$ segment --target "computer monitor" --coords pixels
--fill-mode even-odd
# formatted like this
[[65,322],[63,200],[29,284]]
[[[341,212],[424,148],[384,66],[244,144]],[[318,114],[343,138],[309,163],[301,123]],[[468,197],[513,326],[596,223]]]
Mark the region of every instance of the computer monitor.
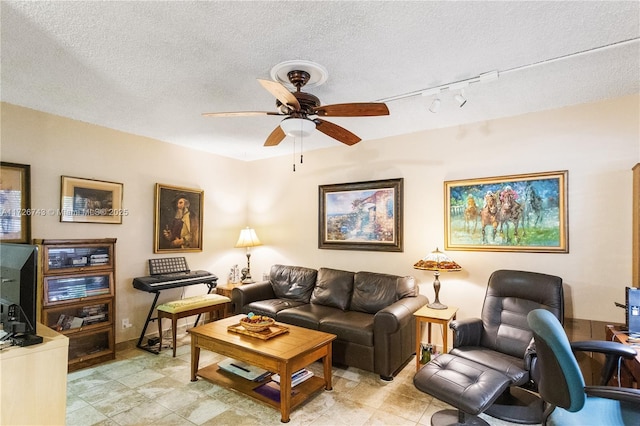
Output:
[[628,329],[629,334],[635,333],[636,334],[640,334],[640,288],[630,287],[626,287],[626,321]]
[[38,250],[36,245],[5,243],[0,243],[0,319],[4,332],[16,335],[36,335],[37,304],[37,278]]

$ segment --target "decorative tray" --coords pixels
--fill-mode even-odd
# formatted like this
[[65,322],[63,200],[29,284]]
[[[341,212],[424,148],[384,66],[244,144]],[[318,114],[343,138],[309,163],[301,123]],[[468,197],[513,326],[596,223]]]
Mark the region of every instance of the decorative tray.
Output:
[[264,340],[289,332],[289,328],[278,324],[273,325],[264,330],[258,332],[250,331],[246,329],[239,323],[232,325],[228,326],[228,331],[232,332],[246,335],[258,338]]

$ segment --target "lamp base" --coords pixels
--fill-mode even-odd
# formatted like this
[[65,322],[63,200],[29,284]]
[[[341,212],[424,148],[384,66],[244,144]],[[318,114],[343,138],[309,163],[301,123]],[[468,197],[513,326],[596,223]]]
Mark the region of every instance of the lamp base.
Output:
[[443,310],[448,308],[448,306],[441,303],[437,301],[428,304],[427,307],[433,309],[439,310]]

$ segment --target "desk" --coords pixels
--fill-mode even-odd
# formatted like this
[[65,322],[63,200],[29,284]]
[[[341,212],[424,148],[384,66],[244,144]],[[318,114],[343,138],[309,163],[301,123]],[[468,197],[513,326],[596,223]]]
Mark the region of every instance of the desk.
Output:
[[69,346],[69,337],[56,332],[39,322],[36,326],[37,334],[43,338],[43,343],[25,347],[13,346],[0,351],[0,425],[65,425],[67,393],[67,370]]
[[428,343],[431,343],[431,324],[440,324],[443,328],[443,353],[448,353],[448,326],[450,321],[456,318],[458,308],[449,306],[447,309],[436,310],[438,309],[432,309],[425,305],[414,313],[416,320],[416,371],[420,370],[420,347],[422,331],[422,323],[427,323],[428,333]]
[[[623,359],[620,370],[620,384],[622,387],[637,388],[639,387],[640,379],[640,353],[638,353],[634,359]],[[607,325],[606,330],[606,337],[608,341],[613,341],[628,344],[628,335],[626,332],[622,332],[618,327],[611,325]],[[618,379],[615,375],[611,380],[610,385],[614,386],[618,386]],[[637,353],[640,348],[636,347]]]

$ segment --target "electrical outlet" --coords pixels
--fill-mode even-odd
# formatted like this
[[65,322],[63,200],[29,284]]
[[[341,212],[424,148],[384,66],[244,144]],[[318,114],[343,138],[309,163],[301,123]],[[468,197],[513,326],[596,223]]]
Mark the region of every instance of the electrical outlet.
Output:
[[132,324],[130,323],[128,318],[124,318],[126,319],[122,319],[122,329],[126,329],[132,327]]

